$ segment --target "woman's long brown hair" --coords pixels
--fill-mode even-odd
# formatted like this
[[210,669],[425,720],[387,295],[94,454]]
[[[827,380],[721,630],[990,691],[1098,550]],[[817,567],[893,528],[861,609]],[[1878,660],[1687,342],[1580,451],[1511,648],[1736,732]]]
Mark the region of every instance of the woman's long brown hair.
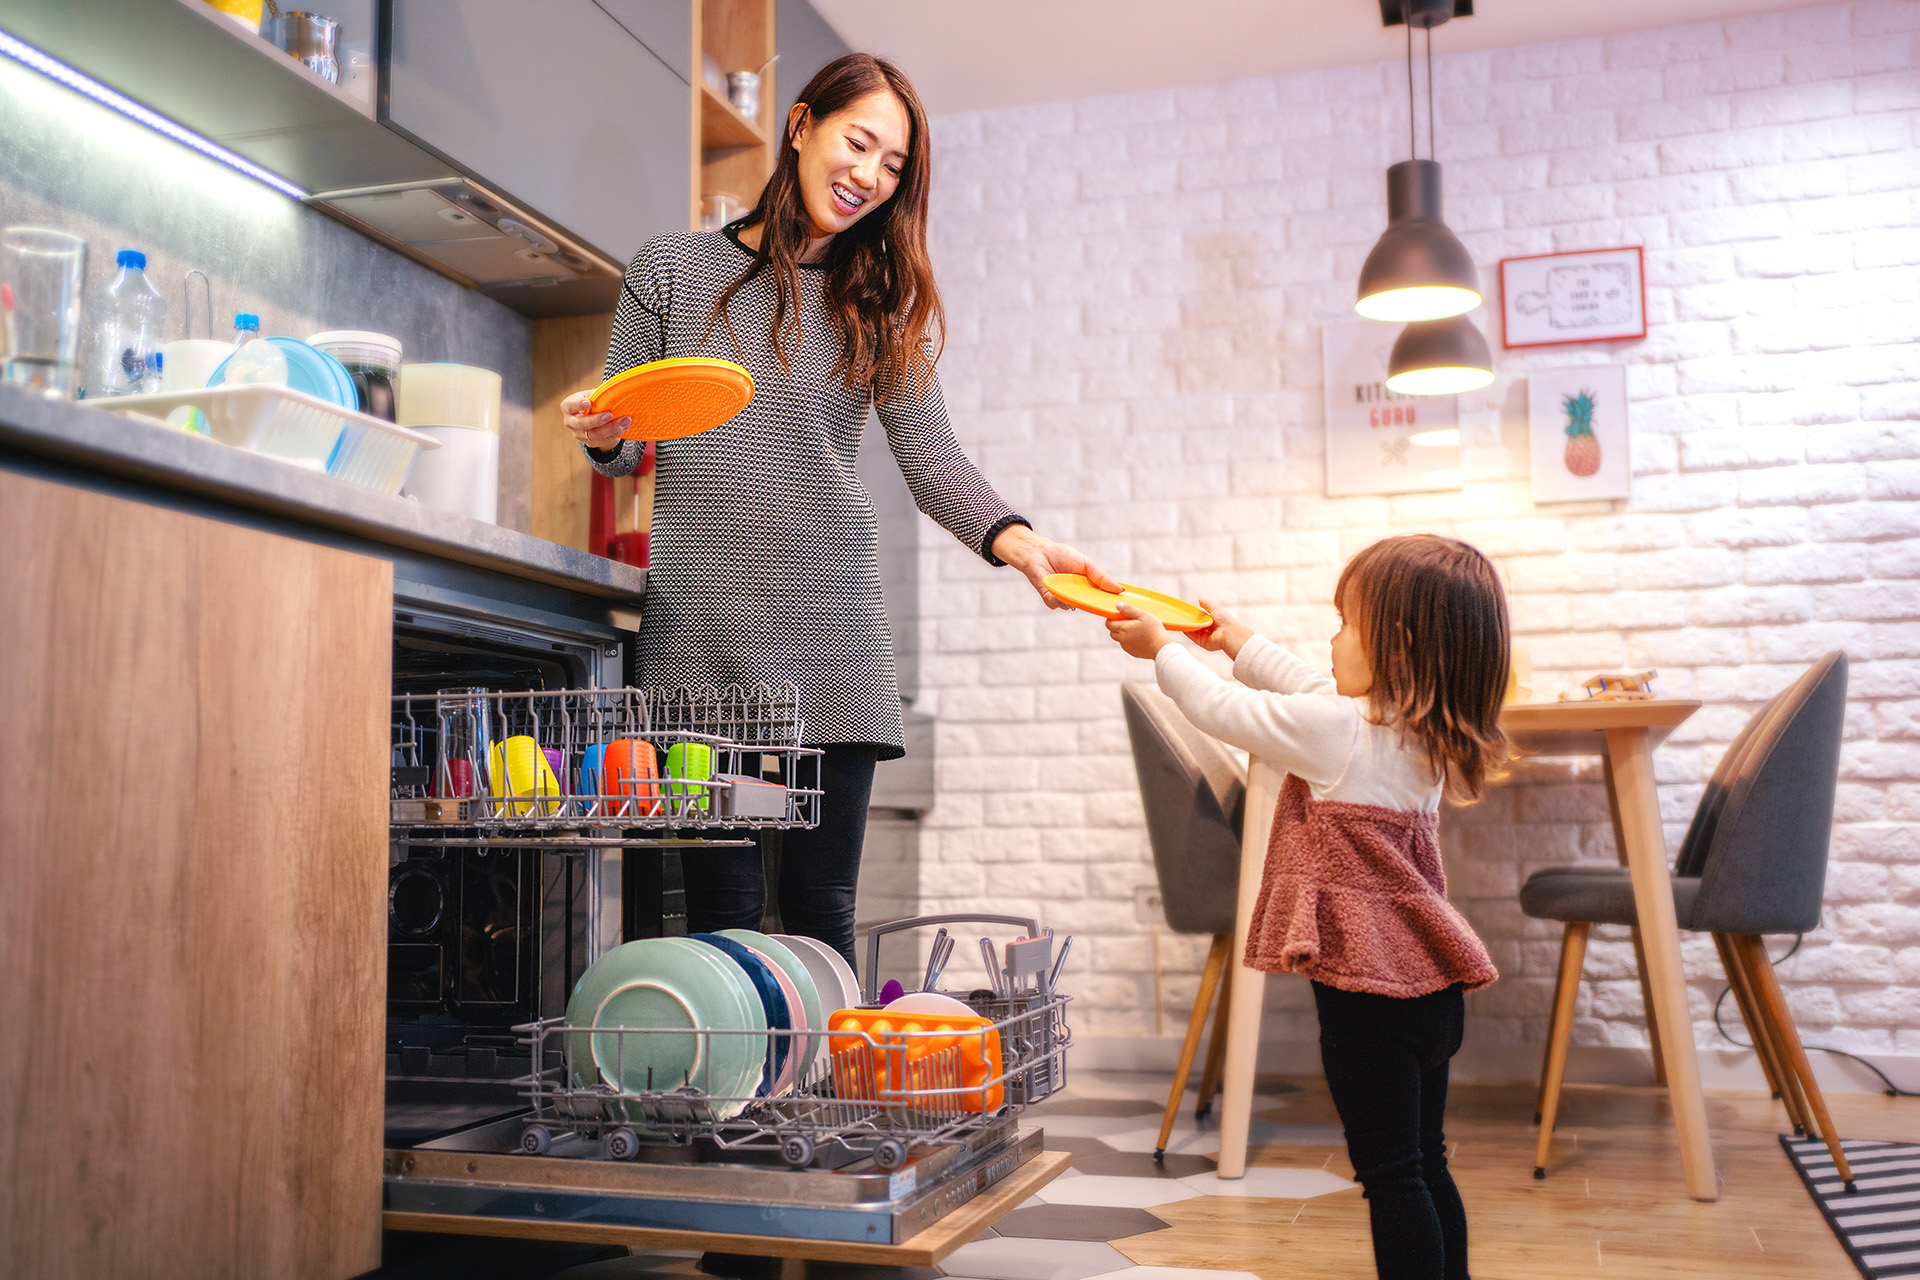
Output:
[[1449,797],[1463,801],[1478,799],[1489,776],[1497,773],[1507,756],[1507,742],[1498,720],[1509,682],[1510,624],[1503,589],[1493,566],[1481,552],[1466,543],[1433,535],[1411,535],[1385,539],[1362,550],[1344,567],[1334,594],[1346,621],[1358,626],[1374,679],[1368,696],[1370,717],[1378,723],[1395,723],[1422,745],[1435,774],[1445,780]]
[[[907,385],[920,386],[930,375],[944,338],[944,318],[925,242],[930,174],[929,135],[924,108],[911,84],[896,66],[859,52],[838,58],[820,70],[799,94],[813,129],[827,128],[832,116],[875,92],[890,92],[903,103],[911,123],[908,153],[897,188],[889,199],[832,240],[825,256],[825,304],[841,340],[841,354],[833,370],[850,388],[871,387],[876,401]],[[734,294],[763,271],[772,270],[777,292],[770,334],[777,358],[786,367],[789,342],[800,338],[800,260],[812,229],[799,186],[799,155],[789,126],[785,130],[778,160],[756,206],[739,225],[764,228],[752,261],[718,298],[713,318],[733,332],[725,311]]]

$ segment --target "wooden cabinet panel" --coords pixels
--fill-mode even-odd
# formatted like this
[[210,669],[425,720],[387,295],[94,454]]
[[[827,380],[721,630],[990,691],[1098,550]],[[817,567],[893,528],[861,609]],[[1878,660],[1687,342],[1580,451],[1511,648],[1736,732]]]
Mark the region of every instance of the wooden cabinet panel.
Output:
[[387,758],[392,586],[388,563],[0,471],[0,606],[9,648],[0,676],[0,1010],[0,1273],[9,1276],[345,1277],[378,1265],[381,1175]]

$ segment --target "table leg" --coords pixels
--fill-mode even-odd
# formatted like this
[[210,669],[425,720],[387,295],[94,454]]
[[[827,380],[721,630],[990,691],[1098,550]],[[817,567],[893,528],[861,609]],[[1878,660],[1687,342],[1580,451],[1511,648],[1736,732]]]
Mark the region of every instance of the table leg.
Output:
[[1251,918],[1260,891],[1273,819],[1284,772],[1255,757],[1250,761],[1243,821],[1242,852],[1233,947],[1228,963],[1236,968],[1229,993],[1220,1136],[1217,1171],[1220,1178],[1236,1179],[1244,1176],[1265,979],[1266,974],[1243,966]]
[[1645,728],[1608,729],[1605,733],[1640,929],[1651,996],[1650,1019],[1656,1026],[1680,1148],[1687,1193],[1696,1200],[1712,1201],[1720,1195],[1708,1130],[1679,948],[1678,930],[1660,820],[1650,743]]
[[[1666,1085],[1665,1067],[1660,1044],[1657,1022],[1652,1014],[1653,1001],[1647,971],[1644,947],[1639,927],[1631,929],[1631,937],[1647,1020],[1655,1085]],[[1619,866],[1628,867],[1628,861],[1617,792],[1611,762],[1602,756],[1603,774]]]

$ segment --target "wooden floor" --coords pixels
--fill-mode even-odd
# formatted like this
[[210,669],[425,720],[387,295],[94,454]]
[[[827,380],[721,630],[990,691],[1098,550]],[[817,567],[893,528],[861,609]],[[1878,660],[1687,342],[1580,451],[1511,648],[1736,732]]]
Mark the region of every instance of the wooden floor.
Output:
[[[1454,1147],[1452,1166],[1469,1214],[1471,1268],[1476,1280],[1540,1280],[1544,1277],[1672,1278],[1739,1277],[1743,1280],[1841,1280],[1858,1275],[1777,1144],[1786,1123],[1779,1104],[1758,1093],[1709,1092],[1707,1113],[1724,1194],[1713,1204],[1687,1200],[1664,1091],[1649,1088],[1569,1087],[1546,1180],[1534,1181],[1530,1087],[1457,1087],[1450,1098],[1448,1136]],[[1173,1228],[1112,1242],[1137,1264],[1250,1271],[1268,1280],[1372,1280],[1367,1204],[1353,1192],[1298,1201],[1200,1198],[1154,1208]],[[1842,1136],[1920,1142],[1920,1100],[1858,1095],[1827,1096]],[[1288,1123],[1337,1122],[1322,1081],[1298,1078],[1299,1091],[1256,1101],[1256,1115]],[[1261,1149],[1249,1164],[1319,1168],[1352,1176],[1343,1148],[1274,1146]]]

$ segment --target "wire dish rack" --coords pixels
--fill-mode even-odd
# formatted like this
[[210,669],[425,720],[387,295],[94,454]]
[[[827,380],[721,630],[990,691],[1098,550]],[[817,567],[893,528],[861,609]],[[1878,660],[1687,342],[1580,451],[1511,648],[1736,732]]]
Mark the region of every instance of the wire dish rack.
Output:
[[[865,1158],[891,1172],[927,1148],[963,1142],[1066,1085],[1065,1054],[1072,1041],[1065,1010],[1070,998],[1041,983],[999,995],[982,991],[939,993],[963,1002],[987,1024],[969,1029],[786,1031],[570,1026],[558,1017],[514,1028],[542,1069],[517,1081],[533,1110],[522,1131],[520,1150],[543,1156],[565,1139],[598,1144],[598,1154],[621,1161],[700,1146],[714,1159],[774,1154],[790,1168],[837,1167]],[[776,1079],[786,1055],[805,1052],[809,1037],[827,1042],[801,1081],[775,1094],[760,1086],[743,1093],[716,1079],[716,1043],[734,1036],[766,1041],[761,1081]],[[630,1088],[628,1061],[654,1060],[648,1041],[662,1037],[697,1042],[696,1066],[679,1080],[643,1079],[643,1087]],[[963,916],[893,922],[877,932]]]
[[[463,687],[393,697],[391,825],[414,844],[506,841],[615,846],[632,843],[635,833],[655,832],[693,840],[710,830],[808,828],[819,823],[821,750],[801,746],[797,687],[792,684],[690,688],[499,691]],[[422,836],[423,827],[460,830],[460,835]],[[626,834],[595,837],[590,832],[611,829]]]

